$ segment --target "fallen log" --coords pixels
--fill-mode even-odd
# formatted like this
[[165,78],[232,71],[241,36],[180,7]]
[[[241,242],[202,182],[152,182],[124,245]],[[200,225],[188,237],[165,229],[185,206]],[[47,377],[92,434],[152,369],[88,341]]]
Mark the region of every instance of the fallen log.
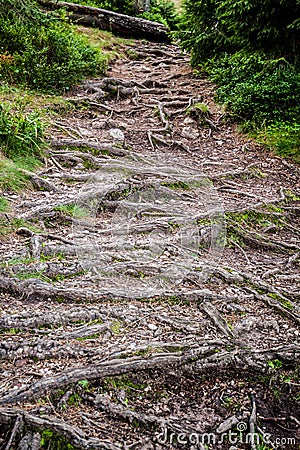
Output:
[[170,39],[168,35],[168,28],[162,24],[150,21],[144,19],[121,14],[94,7],[89,6],[51,0],[38,0],[38,3],[42,6],[48,9],[58,9],[65,8],[70,14],[69,16],[72,21],[78,24],[98,28],[102,30],[106,30],[116,34],[128,37],[141,38],[147,39],[151,41],[169,43]]

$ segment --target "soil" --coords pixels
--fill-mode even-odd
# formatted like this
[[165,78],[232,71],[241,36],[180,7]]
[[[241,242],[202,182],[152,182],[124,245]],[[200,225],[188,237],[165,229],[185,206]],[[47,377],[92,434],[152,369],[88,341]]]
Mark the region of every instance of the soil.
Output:
[[9,223],[19,220],[19,229],[1,238],[0,302],[1,307],[0,378],[0,449],[208,449],[299,449],[299,359],[300,239],[299,216],[300,209],[299,166],[272,154],[241,133],[225,111],[214,102],[215,86],[205,78],[194,74],[187,55],[175,46],[140,42],[128,44],[132,58],[117,61],[109,68],[105,79],[90,79],[66,95],[73,107],[56,119],[49,130],[50,148],[45,167],[32,179],[33,189],[19,194],[3,193],[14,207],[5,217]]

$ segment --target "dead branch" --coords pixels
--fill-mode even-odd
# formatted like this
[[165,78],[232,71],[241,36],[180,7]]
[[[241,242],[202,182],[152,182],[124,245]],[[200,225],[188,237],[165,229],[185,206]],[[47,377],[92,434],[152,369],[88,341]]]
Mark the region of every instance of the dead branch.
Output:
[[95,27],[128,37],[143,38],[154,41],[161,42],[169,42],[170,40],[165,26],[159,23],[153,22],[143,19],[124,15],[101,9],[83,5],[79,5],[66,2],[60,2],[48,0],[39,0],[39,4],[50,9],[58,9],[65,8],[70,14],[71,19],[75,22],[82,25]]
[[230,338],[235,338],[234,334],[230,329],[226,321],[221,315],[218,311],[208,300],[204,300],[203,302],[199,304],[199,307],[212,319],[214,323],[221,332],[226,336]]
[[[126,155],[128,153],[126,150],[116,147],[111,146],[113,145],[107,144],[99,144],[91,141],[79,140],[70,140],[68,139],[54,140],[54,138],[51,142],[51,147],[58,148],[68,148],[72,147],[81,148],[90,148],[96,150],[100,152],[107,152],[112,155],[121,157]],[[101,157],[106,157],[102,153]],[[88,154],[86,155],[93,156]],[[75,153],[77,152],[72,152]]]

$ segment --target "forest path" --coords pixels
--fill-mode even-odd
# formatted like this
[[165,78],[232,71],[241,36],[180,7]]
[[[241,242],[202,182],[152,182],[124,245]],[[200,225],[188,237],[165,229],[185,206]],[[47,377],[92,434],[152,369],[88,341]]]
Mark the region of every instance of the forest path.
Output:
[[[195,77],[186,57],[176,46],[140,42],[130,45],[135,58],[116,61],[109,70],[106,78],[87,81],[70,93],[70,102],[77,106],[55,121],[51,130],[52,143],[46,168],[32,180],[37,189],[8,197],[14,208],[8,220],[20,223],[19,229],[1,242],[1,293],[0,449],[66,448],[66,441],[80,449],[152,449],[193,448],[230,449],[229,431],[241,431],[238,448],[254,448],[245,443],[247,432],[256,431],[262,444],[265,432],[271,434],[269,448],[298,448],[299,422],[297,418],[299,402],[296,366],[299,360],[300,239],[299,218],[300,205],[299,168],[270,154],[237,132],[214,102],[214,87],[207,79]],[[219,442],[226,432],[227,442]]]

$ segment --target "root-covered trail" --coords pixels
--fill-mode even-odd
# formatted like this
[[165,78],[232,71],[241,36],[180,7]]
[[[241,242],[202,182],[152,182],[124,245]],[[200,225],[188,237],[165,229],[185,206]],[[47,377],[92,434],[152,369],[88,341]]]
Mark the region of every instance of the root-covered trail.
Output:
[[[14,208],[7,217],[7,228],[18,228],[1,239],[0,299],[1,303],[0,449],[65,449],[68,444],[80,449],[140,449],[207,448],[211,449],[250,448],[299,448],[299,383],[296,366],[299,362],[300,284],[299,268],[300,250],[299,212],[300,208],[299,167],[271,155],[238,133],[213,100],[214,86],[205,79],[195,78],[187,60],[177,47],[139,42],[131,46],[135,58],[115,62],[104,79],[90,80],[73,90],[70,101],[76,108],[52,124],[50,150],[46,168],[32,179],[33,191],[7,196]],[[263,447],[247,442],[247,433],[254,432]],[[240,432],[238,441],[230,442],[231,432]]]

